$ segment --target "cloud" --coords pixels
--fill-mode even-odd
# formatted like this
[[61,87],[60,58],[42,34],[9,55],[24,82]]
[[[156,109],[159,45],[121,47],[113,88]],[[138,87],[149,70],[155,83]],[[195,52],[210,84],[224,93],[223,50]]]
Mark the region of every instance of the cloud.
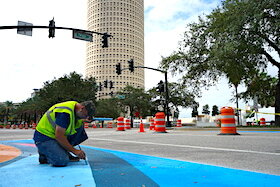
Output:
[[[212,1],[190,0],[145,0],[145,65],[149,67],[158,68],[162,56],[166,57],[176,50],[178,46],[178,42],[182,40],[187,24],[193,22],[197,20],[199,15],[202,15],[209,12],[221,2],[217,0]],[[154,87],[162,78],[160,75],[155,78],[155,72],[146,69],[145,74],[146,79],[145,84],[147,89]]]

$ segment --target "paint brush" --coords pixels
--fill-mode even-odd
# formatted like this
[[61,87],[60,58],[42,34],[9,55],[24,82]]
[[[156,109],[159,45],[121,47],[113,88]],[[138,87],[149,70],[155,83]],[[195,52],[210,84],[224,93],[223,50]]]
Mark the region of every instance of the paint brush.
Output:
[[[88,164],[85,156],[85,160],[84,158],[85,162],[86,166]],[[79,144],[78,146],[80,150],[82,150]]]

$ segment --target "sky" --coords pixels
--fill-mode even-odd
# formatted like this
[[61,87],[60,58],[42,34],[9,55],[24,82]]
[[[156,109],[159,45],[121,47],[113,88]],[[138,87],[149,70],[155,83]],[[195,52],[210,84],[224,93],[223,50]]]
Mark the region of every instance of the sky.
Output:
[[[45,81],[57,78],[74,71],[80,74],[84,75],[85,71],[86,51],[86,42],[72,38],[72,31],[56,30],[55,38],[48,38],[48,29],[34,29],[32,33],[32,37],[18,34],[15,28],[14,30],[0,30],[0,102],[8,101],[17,102],[21,102],[30,97],[34,89],[42,88]],[[144,0],[145,30],[145,66],[157,68],[162,56],[166,57],[176,50],[188,23],[197,21],[199,15],[207,15],[216,7],[221,4],[221,0]],[[83,29],[87,30],[87,0],[50,0],[46,1],[30,0],[12,0],[6,1],[2,0],[0,3],[0,26],[17,25],[18,20],[34,24],[47,26],[53,17],[57,26]],[[217,86],[212,87],[208,90],[204,90],[202,97],[197,100],[200,104],[199,113],[201,113],[202,106],[208,104],[211,109],[214,104],[219,107],[236,105],[230,101],[233,95],[233,88],[228,87],[227,80],[221,80]],[[164,80],[164,74],[147,69],[145,72],[145,87],[148,89],[155,87],[160,80]],[[182,109],[180,113],[180,117],[190,117],[191,109]],[[270,71],[272,75],[276,74],[276,69],[270,66]],[[169,74],[169,81],[177,81],[177,77],[173,77]],[[263,109],[264,112],[273,112],[273,109]],[[245,109],[245,103],[240,102],[240,107]],[[269,119],[272,116],[264,116]]]

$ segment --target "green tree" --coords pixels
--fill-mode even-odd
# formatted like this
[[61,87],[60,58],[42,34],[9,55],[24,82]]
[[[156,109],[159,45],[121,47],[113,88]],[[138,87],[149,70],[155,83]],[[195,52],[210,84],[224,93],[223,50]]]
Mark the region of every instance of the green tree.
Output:
[[64,75],[64,76],[60,78],[45,82],[43,87],[38,91],[34,97],[28,99],[19,106],[15,112],[19,116],[24,116],[28,115],[34,121],[38,120],[38,116],[41,116],[48,108],[54,104],[61,102],[70,100],[74,100],[80,102],[87,100],[91,100],[95,101],[95,95],[97,88],[95,80],[92,78],[83,79],[81,75],[80,75],[75,72],[73,72],[68,75]]
[[202,110],[202,114],[204,114],[209,115],[210,113],[209,109],[209,105],[207,104],[203,106]]
[[50,81],[48,81],[44,83],[44,87],[37,93],[38,97],[38,102],[40,103],[40,107],[46,110],[51,106],[54,104],[70,100],[74,100],[80,102],[87,100],[91,100],[95,101],[96,100],[95,95],[97,90],[97,86],[94,78],[83,79],[81,75],[80,75],[75,72],[73,72],[68,75],[65,75],[62,77],[49,82]]
[[[195,96],[189,89],[188,91],[188,87],[182,84],[177,83],[173,82],[174,83],[168,83],[169,95],[169,107],[175,109],[173,110],[179,112],[179,107],[187,108],[192,106],[197,103],[196,102],[195,100]],[[163,100],[165,100],[165,92],[163,92],[161,93],[156,91],[156,87],[153,88],[147,91],[151,96],[152,97],[153,105],[155,108],[159,108],[157,107],[164,104]]]
[[4,124],[8,124],[6,123],[10,120],[8,119],[12,116],[14,109],[15,111],[15,107],[13,103],[14,102],[8,101],[5,102],[0,105],[0,114],[2,119],[4,123]]
[[127,85],[123,90],[118,93],[119,95],[123,95],[126,97],[123,99],[119,99],[118,102],[122,108],[123,111],[125,111],[128,106],[130,114],[131,120],[131,124],[133,124],[133,114],[134,116],[135,112],[139,112],[140,114],[140,116],[144,117],[148,115],[150,115],[151,103],[151,97],[149,94],[145,93],[144,89],[140,88],[135,88],[131,86]]
[[119,117],[122,111],[118,103],[118,99],[114,98],[109,98],[111,99],[104,99],[97,101],[96,109],[96,113],[95,116],[98,117],[104,117],[115,118]]
[[213,105],[212,108],[212,116],[215,116],[220,114],[219,110],[217,105]]
[[194,117],[198,116],[198,109],[199,105],[195,105],[192,107],[192,111],[191,116]]
[[[278,69],[278,81],[276,85],[275,100],[275,112],[280,113],[280,84],[279,80],[280,74],[280,64],[279,59],[272,55],[274,53],[280,55],[280,50],[279,46],[280,42],[280,26],[279,22],[280,16],[279,2],[276,0],[226,0],[222,2],[222,6],[217,8],[210,14],[203,18],[200,17],[198,23],[194,23],[190,24],[188,29],[185,33],[184,38],[178,51],[168,57],[163,59],[162,63],[162,67],[166,69],[170,69],[174,72],[184,73],[183,77],[183,81],[188,84],[194,86],[195,89],[199,89],[203,86],[207,86],[215,84],[221,76],[226,76],[236,89],[238,85],[242,83],[247,84],[248,80],[252,79],[259,72],[265,71],[269,62]],[[276,125],[280,126],[280,116],[275,116]],[[252,95],[257,94],[251,92]]]
[[244,99],[245,101],[252,100],[257,97],[258,103],[259,104],[264,107],[275,106],[275,97],[270,97],[276,95],[276,89],[277,84],[279,81],[277,78],[269,76],[267,73],[261,72],[257,74],[251,79],[247,80],[246,85],[248,86],[246,91],[241,93],[240,92],[240,97]]

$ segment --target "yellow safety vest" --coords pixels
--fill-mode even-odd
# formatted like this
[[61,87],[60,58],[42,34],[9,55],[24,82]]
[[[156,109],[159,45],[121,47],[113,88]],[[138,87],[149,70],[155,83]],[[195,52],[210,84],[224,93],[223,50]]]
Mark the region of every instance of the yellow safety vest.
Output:
[[55,136],[56,122],[55,124],[56,119],[55,118],[55,114],[56,112],[63,113],[68,113],[70,116],[70,125],[69,123],[67,130],[66,128],[65,134],[66,136],[75,134],[76,132],[75,128],[76,129],[82,126],[83,122],[80,118],[80,120],[75,120],[75,105],[79,102],[73,101],[66,101],[68,102],[59,103],[54,105],[43,115],[38,124],[36,128],[37,131],[51,138],[56,138]]

